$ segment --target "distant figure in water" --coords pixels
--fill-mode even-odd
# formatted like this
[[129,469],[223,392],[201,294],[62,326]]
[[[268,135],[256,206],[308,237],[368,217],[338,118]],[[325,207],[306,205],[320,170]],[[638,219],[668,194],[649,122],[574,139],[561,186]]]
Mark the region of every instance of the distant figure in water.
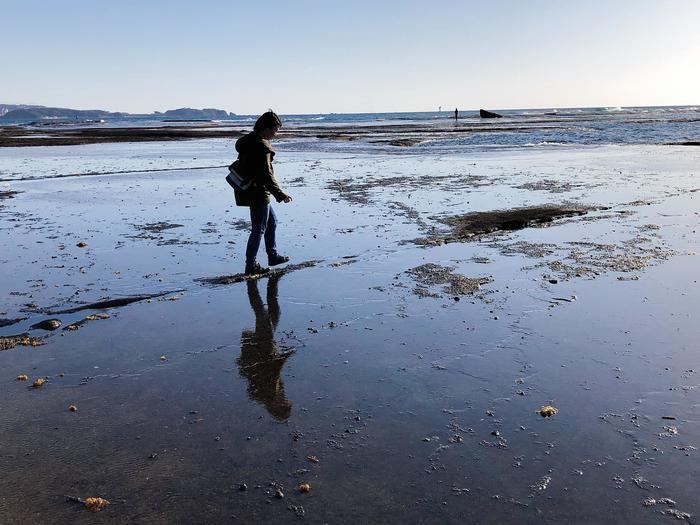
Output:
[[246,282],[249,301],[255,316],[255,331],[244,330],[241,335],[241,353],[237,361],[240,375],[249,381],[247,391],[250,398],[262,404],[275,419],[284,422],[291,414],[291,403],[287,400],[280,375],[285,362],[294,352],[290,351],[278,353],[274,333],[280,318],[280,310],[277,298],[278,292],[278,281],[282,274],[271,274],[267,284],[267,309],[263,303],[258,290],[258,280],[250,280]]
[[454,116],[456,123],[458,119],[458,110],[457,107],[454,111]]
[[276,250],[276,235],[277,217],[270,204],[270,194],[279,202],[289,203],[293,199],[281,189],[275,178],[272,164],[275,153],[272,148],[270,142],[277,134],[282,124],[278,116],[270,110],[259,117],[255,123],[253,131],[237,140],[235,147],[238,153],[238,159],[231,166],[240,177],[253,182],[245,191],[234,185],[235,201],[238,206],[246,206],[250,208],[251,230],[246,249],[245,275],[261,274],[269,272],[269,268],[264,267],[257,262],[257,255],[262,238],[264,237],[269,266],[275,266],[289,261],[289,257],[281,255]]

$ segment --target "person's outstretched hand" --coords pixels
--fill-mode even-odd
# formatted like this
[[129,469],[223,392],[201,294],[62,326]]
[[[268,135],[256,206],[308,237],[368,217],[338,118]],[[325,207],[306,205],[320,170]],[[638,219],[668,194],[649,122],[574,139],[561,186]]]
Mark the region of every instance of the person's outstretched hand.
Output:
[[286,194],[282,202],[287,203],[289,203],[293,201],[292,197]]

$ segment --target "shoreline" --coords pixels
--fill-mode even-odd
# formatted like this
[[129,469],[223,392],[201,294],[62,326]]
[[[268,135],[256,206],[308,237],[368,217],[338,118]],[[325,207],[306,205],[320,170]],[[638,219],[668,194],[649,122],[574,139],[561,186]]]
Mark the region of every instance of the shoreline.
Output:
[[[658,146],[603,147],[449,155],[387,155],[280,151],[275,171],[281,185],[294,196],[294,205],[274,205],[280,220],[278,244],[294,263],[321,261],[256,281],[239,280],[248,225],[246,209],[234,207],[220,168],[24,180],[0,201],[1,320],[25,319],[0,327],[0,338],[25,333],[29,337],[0,352],[0,389],[10,409],[2,412],[0,426],[8,437],[0,463],[6,475],[0,486],[6,496],[1,512],[6,522],[85,522],[95,517],[64,497],[100,496],[112,502],[98,517],[114,521],[179,522],[198,516],[203,521],[332,521],[449,523],[466,521],[591,523],[609,520],[655,523],[669,511],[700,513],[691,479],[699,466],[697,325],[692,315],[700,299],[696,275],[698,197],[697,150]],[[120,150],[151,159],[147,143],[94,146],[117,158]],[[173,158],[191,159],[199,149],[168,149]],[[54,331],[31,327],[50,318],[62,322]],[[549,404],[559,411],[546,419],[538,411]],[[549,221],[549,216],[565,205],[566,215]]]

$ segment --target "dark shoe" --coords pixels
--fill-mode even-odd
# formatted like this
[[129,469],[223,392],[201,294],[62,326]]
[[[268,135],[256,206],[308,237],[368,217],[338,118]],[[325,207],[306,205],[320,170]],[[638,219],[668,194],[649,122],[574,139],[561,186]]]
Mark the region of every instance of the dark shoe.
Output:
[[264,274],[269,273],[270,269],[262,266],[257,262],[250,264],[246,264],[245,271],[245,275],[253,275]]
[[268,263],[270,266],[274,266],[288,262],[291,259],[287,256],[283,256],[276,253],[275,254],[269,255],[268,258]]

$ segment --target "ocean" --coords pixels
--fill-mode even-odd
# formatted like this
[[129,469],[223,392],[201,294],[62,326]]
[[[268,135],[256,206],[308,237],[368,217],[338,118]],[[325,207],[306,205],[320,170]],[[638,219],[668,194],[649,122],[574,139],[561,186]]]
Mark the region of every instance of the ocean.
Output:
[[[696,143],[700,140],[700,106],[574,108],[505,110],[495,110],[502,118],[481,119],[477,110],[462,111],[455,122],[453,111],[429,112],[281,115],[284,127],[273,143],[277,151],[316,155],[321,153],[334,154],[433,155],[456,154],[474,155],[482,152],[550,150],[616,145],[656,145]],[[168,127],[218,128],[231,131],[231,137],[163,142],[155,141],[129,145],[125,143],[0,148],[0,181],[42,178],[80,174],[116,173],[213,167],[230,163],[235,157],[233,143],[238,135],[251,129],[257,116],[242,116],[216,121],[195,121],[156,119],[151,116],[109,118],[98,121],[46,121],[22,125],[33,132],[26,138],[44,137],[56,130],[63,132],[76,128]]]
[[[574,145],[645,144],[662,144],[700,140],[700,105],[686,106],[572,108],[554,108],[493,110],[503,118],[495,119],[480,119],[478,110],[460,111],[459,120],[454,120],[454,111],[366,113],[297,114],[281,115],[285,131],[302,131],[336,132],[349,128],[370,130],[359,141],[333,142],[328,144],[305,137],[300,140],[288,140],[284,146],[289,149],[358,150],[393,150],[375,139],[398,134],[411,134],[418,140],[408,148],[401,148],[401,153],[435,151],[445,152],[496,147],[520,147]],[[29,126],[48,130],[53,127],[80,126],[120,127],[201,125],[207,122],[240,130],[249,130],[257,117],[253,115],[239,115],[230,119],[211,121],[188,121],[142,116],[109,118],[99,121],[77,122],[46,120]]]

